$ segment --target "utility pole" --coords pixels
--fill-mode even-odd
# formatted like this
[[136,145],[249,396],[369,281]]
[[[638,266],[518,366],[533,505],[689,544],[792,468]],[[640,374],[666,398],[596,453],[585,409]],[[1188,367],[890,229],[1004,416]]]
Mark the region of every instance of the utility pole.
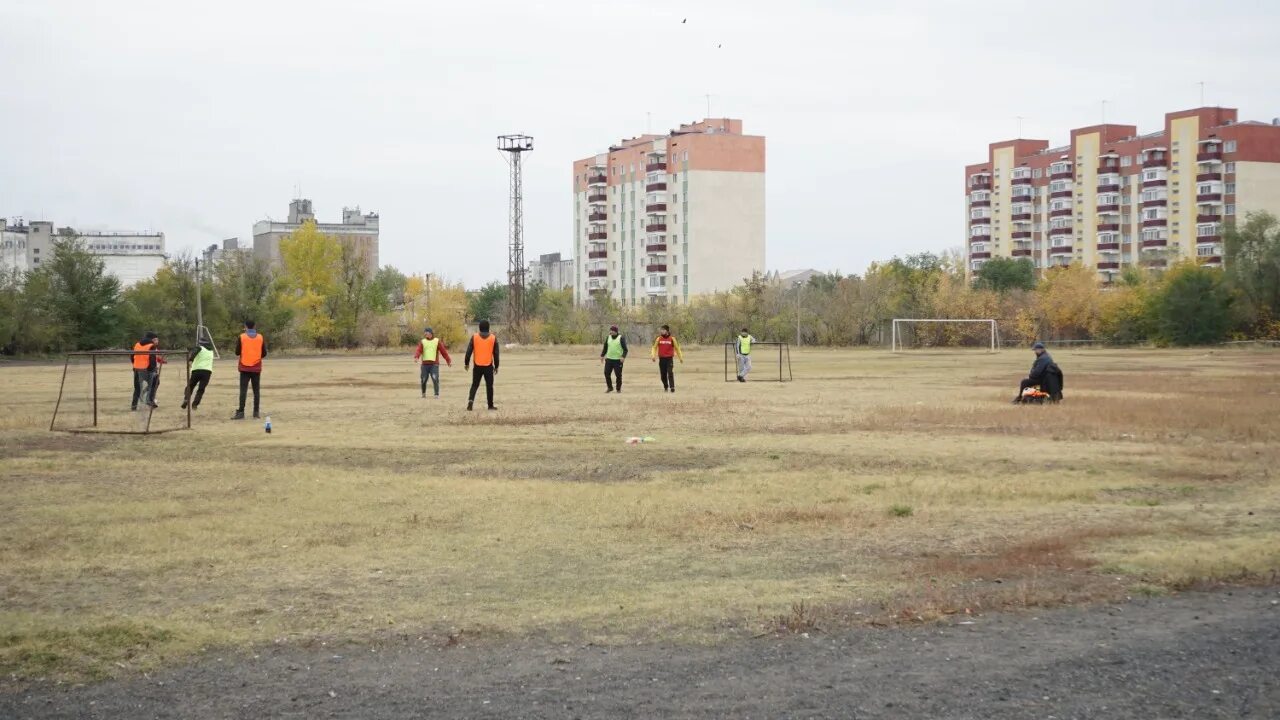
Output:
[[802,282],[798,280],[793,282],[796,292],[796,346],[799,347],[802,345],[801,332],[801,298]]
[[509,257],[508,278],[507,315],[506,321],[509,329],[514,329],[517,335],[523,326],[524,316],[525,265],[524,260],[523,225],[522,172],[521,164],[522,154],[533,150],[533,137],[525,135],[506,135],[498,137],[498,150],[506,154],[510,170],[509,227],[508,253]]

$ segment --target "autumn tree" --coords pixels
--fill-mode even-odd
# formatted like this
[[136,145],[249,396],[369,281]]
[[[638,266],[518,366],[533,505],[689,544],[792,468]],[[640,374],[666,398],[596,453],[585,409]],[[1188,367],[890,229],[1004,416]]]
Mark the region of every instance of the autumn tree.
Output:
[[340,276],[343,266],[343,246],[338,240],[319,231],[315,222],[310,220],[279,242],[282,264],[280,283],[286,302],[293,310],[298,332],[302,339],[318,346],[331,346],[335,343],[336,326],[331,302],[339,290]]
[[1176,265],[1165,274],[1152,301],[1155,337],[1160,344],[1185,345],[1199,345],[1220,342],[1230,329],[1232,297],[1223,274],[1219,270],[1200,266],[1193,262],[1184,262]]
[[1245,325],[1253,329],[1257,335],[1280,340],[1280,220],[1268,212],[1249,213],[1243,225],[1227,227],[1224,237],[1226,273],[1231,286],[1241,297],[1238,310]]

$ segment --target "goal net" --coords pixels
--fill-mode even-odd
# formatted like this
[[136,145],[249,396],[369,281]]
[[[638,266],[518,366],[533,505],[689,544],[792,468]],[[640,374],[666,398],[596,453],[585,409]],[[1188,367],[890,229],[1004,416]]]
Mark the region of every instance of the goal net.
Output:
[[[780,342],[766,342],[756,341],[751,344],[750,353],[748,357],[749,368],[745,375],[745,381],[789,382],[793,379],[789,349],[789,344]],[[725,347],[724,372],[724,382],[736,381],[744,368],[735,351],[735,342],[726,342]]]
[[924,318],[897,318],[892,320],[891,349],[895,353],[903,350],[936,347],[962,347],[982,349],[992,352],[998,352],[1000,345],[997,321],[993,319],[946,319]]
[[[67,353],[50,425],[50,431],[120,434],[152,434],[190,428],[190,412],[180,408],[189,375],[185,354],[181,351],[145,351],[110,350]],[[169,362],[161,365],[154,377],[136,377],[132,364],[132,356],[143,355],[168,356]],[[154,382],[156,408],[149,407]]]

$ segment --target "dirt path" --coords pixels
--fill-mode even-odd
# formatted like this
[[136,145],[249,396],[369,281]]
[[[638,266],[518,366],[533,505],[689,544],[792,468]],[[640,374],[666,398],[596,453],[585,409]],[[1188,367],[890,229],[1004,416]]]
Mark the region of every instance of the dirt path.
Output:
[[149,677],[67,689],[42,689],[0,696],[0,718],[618,718],[623,717],[740,718],[1276,718],[1280,710],[1280,587],[1190,594],[1113,605],[972,618],[972,625],[954,623],[893,630],[863,629],[823,635],[732,642],[713,647],[631,646],[624,647],[554,646],[532,642],[449,647],[421,644],[271,650],[254,659],[226,655]]

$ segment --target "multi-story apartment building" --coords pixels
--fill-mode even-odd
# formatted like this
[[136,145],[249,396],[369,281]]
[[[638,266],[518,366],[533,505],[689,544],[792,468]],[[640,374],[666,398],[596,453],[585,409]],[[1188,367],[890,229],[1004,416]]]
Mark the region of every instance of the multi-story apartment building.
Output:
[[125,288],[153,277],[165,262],[165,237],[163,233],[149,233],[110,231],[78,231],[67,227],[55,229],[53,222],[37,221],[27,224],[19,220],[5,226],[0,244],[0,268],[22,272],[36,269],[50,260],[55,249],[54,242],[60,239],[76,240],[86,250],[103,261],[105,274],[115,276]]
[[692,296],[731,289],[756,272],[765,271],[765,137],[743,135],[741,120],[722,118],[683,125],[665,135],[644,135],[620,142],[603,153],[573,163],[574,221],[574,301],[581,303],[606,294],[625,306],[653,303],[687,303]]
[[[379,215],[375,213],[361,214],[360,207],[343,209],[342,223],[317,223],[317,229],[322,233],[336,237],[340,241],[351,246],[363,256],[370,273],[376,272],[379,266]],[[266,219],[253,225],[254,252],[274,264],[280,263],[279,242],[309,221],[316,221],[312,208],[312,202],[308,199],[295,199],[290,203],[287,223]]]
[[1178,258],[1194,257],[1209,265],[1222,266],[1222,227],[1249,212],[1260,210],[1280,212],[1280,123],[1237,122],[1237,110],[1229,108],[1199,108],[1166,114],[1163,130],[1140,135],[1134,125],[1104,124],[1072,130],[1070,144],[1051,148],[1046,140],[1017,139],[990,144],[988,161],[965,167],[965,232],[968,272],[976,271],[989,257],[1028,258],[1039,268],[1075,264],[1096,268],[1100,279],[1107,283],[1129,266],[1161,267]]
[[540,283],[550,289],[560,290],[573,287],[573,260],[569,258],[562,258],[561,253],[541,254],[537,260],[529,262],[526,277],[526,283],[530,285]]

